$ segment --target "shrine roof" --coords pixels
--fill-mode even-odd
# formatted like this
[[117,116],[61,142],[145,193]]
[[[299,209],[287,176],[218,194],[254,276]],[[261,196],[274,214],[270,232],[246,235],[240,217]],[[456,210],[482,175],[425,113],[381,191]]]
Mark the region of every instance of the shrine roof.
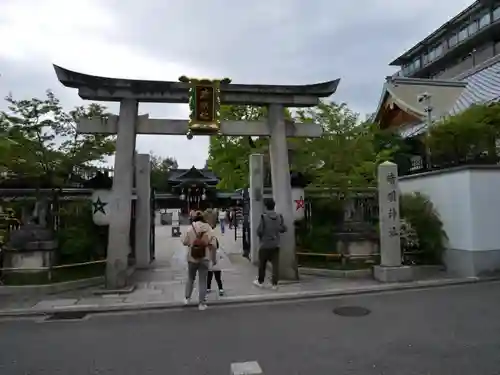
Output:
[[[454,115],[463,111],[475,104],[483,104],[494,103],[500,101],[500,56],[496,56],[472,70],[464,73],[453,79],[467,84],[450,109],[448,114]],[[409,123],[400,129],[401,136],[405,138],[416,136],[425,132],[428,125],[425,121],[419,121],[414,123]]]
[[379,123],[382,128],[392,126],[391,122],[395,122],[395,126],[399,126],[409,122],[420,122],[425,121],[427,115],[425,109],[428,104],[418,99],[420,95],[426,93],[431,97],[430,102],[432,109],[432,117],[436,119],[448,115],[467,85],[467,82],[444,80],[440,80],[409,78],[387,77],[378,106],[374,118],[375,122]]
[[207,169],[198,169],[193,166],[189,169],[177,169],[169,171],[168,177],[168,181],[172,183],[181,183],[187,181],[194,181],[218,183],[219,179],[211,170]]
[[[130,97],[130,92],[138,101],[149,102],[188,103],[188,96],[189,84],[181,82],[125,79],[95,76],[72,71],[59,66],[53,65],[58,79],[64,86],[79,89],[79,95],[84,99],[117,101],[125,97]],[[286,102],[290,101],[290,96],[300,97],[323,98],[331,96],[337,89],[340,79],[308,85],[274,85],[252,84],[227,84],[221,83],[221,100],[223,104],[233,104],[244,103],[248,96],[253,96],[251,102],[256,104],[274,102],[268,97],[274,97],[275,102],[279,103],[279,97],[284,96],[288,97]],[[302,102],[297,100],[298,106]],[[304,102],[303,105],[309,105]]]

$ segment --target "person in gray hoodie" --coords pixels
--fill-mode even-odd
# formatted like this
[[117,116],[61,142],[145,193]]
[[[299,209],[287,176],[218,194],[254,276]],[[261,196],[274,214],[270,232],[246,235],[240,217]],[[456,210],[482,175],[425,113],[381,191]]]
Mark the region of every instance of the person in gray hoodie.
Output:
[[267,263],[269,260],[272,264],[272,285],[273,289],[277,289],[279,278],[279,261],[280,239],[280,234],[287,231],[282,214],[275,213],[275,203],[273,199],[265,199],[264,204],[266,209],[260,220],[257,230],[257,235],[260,240],[258,277],[253,283],[258,287],[263,287],[264,283]]

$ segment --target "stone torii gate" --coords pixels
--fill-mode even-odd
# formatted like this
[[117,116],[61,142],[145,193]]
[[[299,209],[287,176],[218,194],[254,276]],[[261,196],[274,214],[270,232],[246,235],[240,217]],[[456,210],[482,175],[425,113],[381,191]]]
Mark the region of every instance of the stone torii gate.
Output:
[[[79,96],[83,99],[98,101],[120,102],[119,115],[103,119],[82,120],[78,125],[78,132],[83,133],[117,134],[116,151],[110,216],[106,278],[108,288],[120,288],[126,285],[127,256],[129,252],[129,239],[134,158],[136,134],[188,135],[189,140],[194,135],[257,136],[270,136],[270,156],[273,193],[277,211],[283,214],[288,230],[282,237],[282,248],[280,258],[280,270],[283,278],[296,280],[295,238],[292,207],[290,203],[292,199],[288,156],[287,137],[321,137],[323,128],[318,124],[300,124],[287,121],[284,117],[284,107],[310,107],[318,104],[320,98],[328,97],[336,91],[339,80],[309,85],[253,85],[233,84],[227,79],[219,81],[193,80],[181,77],[180,82],[133,80],[93,76],[71,71],[54,65],[58,79],[64,86],[78,89]],[[191,103],[191,120],[149,119],[148,115],[138,116],[138,102],[171,103]],[[269,119],[255,122],[237,121],[218,121],[218,104],[267,106]],[[207,113],[202,113],[199,104],[207,105],[198,94],[200,89],[210,89],[212,94],[208,117],[204,118]]]

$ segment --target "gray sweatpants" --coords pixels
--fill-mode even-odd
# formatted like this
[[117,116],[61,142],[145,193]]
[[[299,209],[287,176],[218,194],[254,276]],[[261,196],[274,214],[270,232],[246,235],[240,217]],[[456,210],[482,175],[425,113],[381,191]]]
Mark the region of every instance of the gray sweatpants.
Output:
[[209,260],[204,260],[199,262],[188,262],[188,279],[186,284],[185,293],[185,297],[190,300],[193,290],[195,278],[198,272],[198,283],[199,299],[199,303],[206,303],[207,285],[207,278],[209,266]]

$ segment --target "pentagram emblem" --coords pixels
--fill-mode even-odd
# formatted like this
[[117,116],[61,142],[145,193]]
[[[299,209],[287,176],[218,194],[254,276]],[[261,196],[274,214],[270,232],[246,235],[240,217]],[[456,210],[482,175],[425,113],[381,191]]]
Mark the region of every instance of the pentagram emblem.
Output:
[[106,213],[104,209],[104,207],[109,203],[105,202],[103,202],[99,199],[101,198],[99,196],[96,201],[92,203],[93,207],[93,214],[95,214],[98,212],[100,212],[104,214],[105,215]]
[[295,200],[296,206],[296,211],[297,211],[302,208],[305,208],[305,202],[302,196],[299,196],[301,197],[297,200]]

